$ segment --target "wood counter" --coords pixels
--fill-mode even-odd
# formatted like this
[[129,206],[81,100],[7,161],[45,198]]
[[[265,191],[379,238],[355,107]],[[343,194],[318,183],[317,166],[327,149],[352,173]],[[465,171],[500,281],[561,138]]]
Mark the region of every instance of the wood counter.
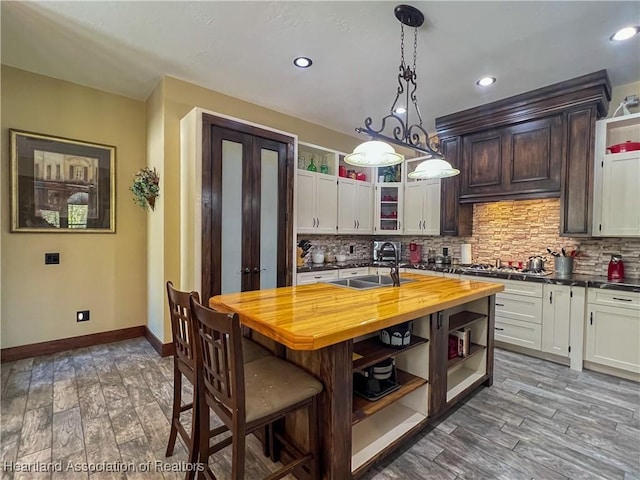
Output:
[[[388,286],[364,291],[323,283],[220,295],[209,299],[210,306],[220,310],[239,313],[241,324],[288,348],[278,348],[280,354],[319,378],[325,386],[319,401],[320,432],[322,449],[321,466],[323,480],[345,480],[359,477],[377,460],[392,452],[404,441],[444,414],[454,405],[482,384],[490,386],[492,382],[495,294],[503,290],[505,285],[471,280],[460,280],[406,273],[400,278],[415,280],[397,287]],[[354,371],[393,356],[396,365],[399,389],[374,403],[353,396]],[[409,320],[413,321],[412,343],[405,350],[382,347],[373,332]],[[456,362],[447,361],[449,332],[471,324],[471,355]],[[306,420],[298,415],[287,419],[284,425],[278,425],[290,436],[304,444],[306,437]],[[299,479],[308,478],[302,472],[296,472]],[[283,460],[289,459],[284,449]]]
[[242,324],[294,350],[315,350],[379,330],[383,328],[494,294],[504,289],[502,285],[478,281],[460,280],[404,273],[400,277],[416,280],[397,287],[390,286],[366,290],[359,290],[323,283],[220,295],[211,298],[209,303],[212,308],[239,313]]

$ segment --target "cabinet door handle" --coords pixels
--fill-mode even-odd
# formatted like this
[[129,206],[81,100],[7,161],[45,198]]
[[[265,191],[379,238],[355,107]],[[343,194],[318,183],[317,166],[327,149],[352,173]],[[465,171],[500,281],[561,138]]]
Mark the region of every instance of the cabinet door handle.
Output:
[[615,300],[628,302],[632,302],[632,299],[628,299],[616,297],[612,297],[614,301]]
[[500,331],[504,331],[504,328],[494,327],[494,329]]
[[354,220],[354,230],[356,227],[356,220]]
[[505,305],[500,303],[495,303],[495,306],[499,306],[503,307]]
[[359,220],[357,220],[357,227],[359,230]]
[[549,299],[550,304],[552,304],[552,298],[553,292],[550,292]]
[[593,325],[593,312],[590,312],[590,325]]
[[315,226],[319,227],[320,222],[318,217],[317,220],[317,225]]
[[312,278],[316,279],[320,279],[323,277],[321,276],[315,276]]

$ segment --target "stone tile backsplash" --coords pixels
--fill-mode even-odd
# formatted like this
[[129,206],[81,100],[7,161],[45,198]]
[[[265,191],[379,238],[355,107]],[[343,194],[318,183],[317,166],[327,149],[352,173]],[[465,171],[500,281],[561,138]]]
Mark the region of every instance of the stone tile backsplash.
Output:
[[[364,236],[298,235],[298,239],[307,238],[315,248],[347,253],[348,259],[370,259],[372,255],[372,243],[374,239],[385,239],[403,242],[403,259],[408,260],[410,242],[421,244],[425,261],[429,248],[441,253],[443,247],[448,247],[450,255],[455,258],[460,258],[461,243],[471,243],[473,263],[493,263],[499,258],[505,263],[509,261],[527,260],[530,255],[546,255],[548,259],[547,266],[553,270],[552,257],[546,251],[546,247],[559,251],[563,247],[568,251],[576,247],[581,253],[574,263],[574,273],[593,275],[606,275],[611,252],[622,254],[626,277],[640,277],[640,238],[593,238],[589,239],[562,237],[558,235],[560,220],[560,199],[541,199],[482,203],[474,204],[472,237],[397,236],[393,237],[375,236]],[[351,245],[355,253],[349,253]]]

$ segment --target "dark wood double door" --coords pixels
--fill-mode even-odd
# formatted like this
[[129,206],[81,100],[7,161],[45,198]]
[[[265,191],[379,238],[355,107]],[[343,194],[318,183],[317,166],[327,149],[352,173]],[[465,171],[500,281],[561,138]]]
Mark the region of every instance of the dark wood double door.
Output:
[[217,294],[291,285],[293,229],[293,174],[294,138],[253,126],[210,115],[203,115],[202,212],[202,294],[205,299]]

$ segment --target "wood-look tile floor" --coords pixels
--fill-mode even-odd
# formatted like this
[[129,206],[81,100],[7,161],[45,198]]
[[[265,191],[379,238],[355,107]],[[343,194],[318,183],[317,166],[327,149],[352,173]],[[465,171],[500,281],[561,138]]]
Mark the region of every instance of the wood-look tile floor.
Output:
[[[373,467],[363,478],[367,480],[403,479],[541,479],[640,479],[640,384],[588,371],[577,373],[563,366],[509,352],[496,350],[494,387],[481,390],[436,427],[422,433],[398,452]],[[3,467],[1,479],[182,479],[184,474],[173,471],[155,471],[156,461],[166,470],[174,469],[187,459],[185,449],[178,443],[173,458],[164,456],[169,429],[172,395],[172,358],[160,358],[144,338],[125,341],[1,364],[1,415],[0,444],[3,462],[62,462],[63,472],[12,472]],[[261,478],[275,468],[262,454],[258,443],[250,436],[246,478],[250,480]],[[90,473],[66,471],[70,461],[72,465],[151,465],[151,471],[101,472]],[[229,477],[229,448],[225,454],[216,458],[213,468],[221,480]]]

